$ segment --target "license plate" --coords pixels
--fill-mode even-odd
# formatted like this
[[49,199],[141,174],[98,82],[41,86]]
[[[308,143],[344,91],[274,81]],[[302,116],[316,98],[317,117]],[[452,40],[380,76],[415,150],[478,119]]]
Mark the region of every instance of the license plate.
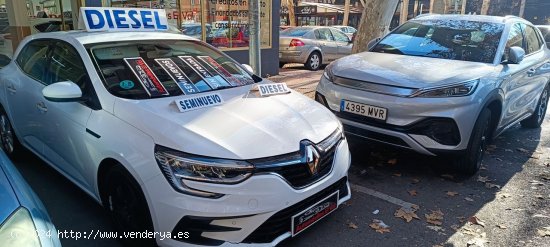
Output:
[[334,211],[338,208],[339,191],[337,191],[332,194],[319,202],[313,205],[292,217],[292,236],[295,236]]
[[387,109],[385,108],[358,103],[345,100],[342,100],[340,106],[341,111],[343,112],[347,112],[368,117],[377,119],[382,120],[386,120],[387,116]]

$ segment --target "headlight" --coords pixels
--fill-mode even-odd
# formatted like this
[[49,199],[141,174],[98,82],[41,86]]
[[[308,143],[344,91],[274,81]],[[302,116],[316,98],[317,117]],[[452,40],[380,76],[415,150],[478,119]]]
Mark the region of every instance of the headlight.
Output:
[[467,96],[474,92],[478,84],[479,79],[475,79],[477,80],[472,80],[457,84],[447,86],[421,89],[412,95],[412,97],[452,97]]
[[330,63],[330,64],[326,66],[324,71],[323,76],[327,79],[332,82],[334,81],[334,76],[332,71],[333,63]]
[[189,188],[185,183],[186,180],[196,181],[209,183],[230,184],[235,184],[244,181],[253,174],[254,166],[247,162],[243,161],[212,158],[187,154],[182,152],[157,145],[155,148],[155,156],[156,160],[164,174],[174,188],[179,191],[184,193],[203,197],[218,198],[224,195]]
[[3,223],[0,229],[0,246],[34,246],[38,247],[41,246],[32,218],[28,210],[24,207],[20,207]]

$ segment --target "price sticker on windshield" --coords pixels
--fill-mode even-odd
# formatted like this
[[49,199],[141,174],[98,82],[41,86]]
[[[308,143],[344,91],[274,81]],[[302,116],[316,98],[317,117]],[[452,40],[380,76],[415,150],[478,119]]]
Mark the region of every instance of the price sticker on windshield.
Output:
[[257,84],[259,92],[260,92],[260,96],[265,97],[273,95],[286,94],[290,93],[291,92],[286,83],[270,83],[268,84]]

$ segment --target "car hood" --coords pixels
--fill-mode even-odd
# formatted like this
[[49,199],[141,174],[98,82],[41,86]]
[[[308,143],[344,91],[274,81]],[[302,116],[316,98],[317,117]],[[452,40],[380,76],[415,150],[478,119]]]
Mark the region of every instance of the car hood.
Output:
[[[0,226],[20,205],[18,199],[7,177],[2,168],[3,164],[0,164]],[[0,162],[4,162],[1,159]]]
[[222,97],[225,102],[221,105],[199,109],[183,113],[179,112],[174,101],[180,96],[147,100],[132,100],[118,99],[114,108],[114,114],[121,119],[134,126],[152,137],[157,144],[192,154],[231,159],[251,159],[271,156],[293,152],[299,150],[299,144],[301,140],[307,139],[315,143],[322,141],[338,128],[338,121],[328,109],[303,95],[294,91],[288,94],[265,97],[257,96],[250,91],[255,85],[217,91]]
[[339,59],[332,67],[333,74],[340,77],[401,87],[418,88],[422,88],[438,86],[449,84],[480,78],[494,71],[494,66],[491,64],[444,59],[390,54],[386,53],[364,52]]

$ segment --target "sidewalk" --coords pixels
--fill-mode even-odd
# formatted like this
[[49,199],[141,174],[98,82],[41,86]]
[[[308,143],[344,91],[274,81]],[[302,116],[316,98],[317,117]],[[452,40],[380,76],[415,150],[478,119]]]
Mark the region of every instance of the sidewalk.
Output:
[[266,78],[275,82],[285,83],[291,88],[309,97],[313,98],[315,91],[317,85],[323,73],[323,69],[316,71],[312,71],[305,69],[303,65],[297,64],[289,64],[282,68],[279,75],[273,76]]

